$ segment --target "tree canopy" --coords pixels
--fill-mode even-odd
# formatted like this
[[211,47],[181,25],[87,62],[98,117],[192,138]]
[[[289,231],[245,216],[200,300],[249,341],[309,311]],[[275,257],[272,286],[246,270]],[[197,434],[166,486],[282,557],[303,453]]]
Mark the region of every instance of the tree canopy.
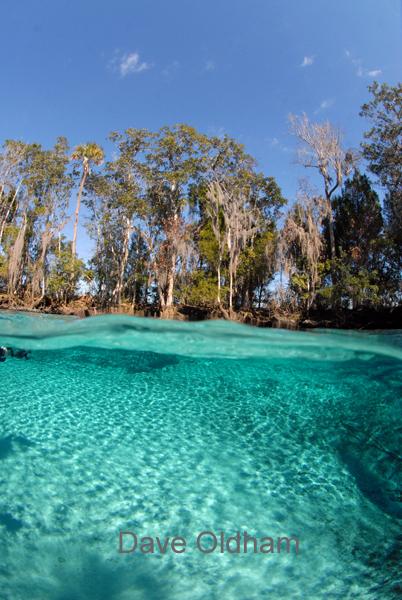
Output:
[[[358,162],[357,151],[344,148],[341,134],[330,122],[316,123],[304,116],[291,118],[293,131],[299,140],[299,162],[308,169],[315,169],[322,181],[321,190],[303,184],[296,199],[289,199],[289,208],[274,177],[260,171],[254,158],[234,138],[209,136],[186,124],[163,127],[156,131],[132,128],[110,134],[109,141],[113,146],[109,159],[96,141],[78,145],[70,152],[66,138],[58,138],[53,148],[45,149],[39,144],[6,139],[0,153],[0,287],[10,303],[38,306],[45,301],[67,303],[85,290],[100,307],[148,308],[168,313],[176,304],[189,304],[230,316],[239,311],[268,310],[280,306],[307,313],[313,308],[330,309],[365,306],[394,306],[400,302],[401,262],[401,87],[375,84],[370,87],[371,99],[361,108],[361,115],[372,122],[362,145],[362,154],[370,171],[385,190],[383,200]],[[85,225],[93,244],[93,252],[85,263],[77,254],[78,225],[83,208]],[[64,229],[73,218],[72,240],[67,239]],[[68,205],[76,199],[73,216]]]

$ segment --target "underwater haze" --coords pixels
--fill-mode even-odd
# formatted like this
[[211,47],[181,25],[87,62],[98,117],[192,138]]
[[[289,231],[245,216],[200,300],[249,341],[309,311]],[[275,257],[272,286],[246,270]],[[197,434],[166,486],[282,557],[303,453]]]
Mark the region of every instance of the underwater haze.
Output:
[[[253,600],[272,597],[287,599],[396,599],[401,595],[402,517],[401,409],[402,405],[402,332],[291,331],[254,328],[225,321],[187,323],[107,315],[83,320],[0,311],[0,345],[13,349],[0,364],[0,600]],[[246,531],[253,536],[293,536],[299,540],[299,552],[261,553],[200,552],[193,543],[198,533],[206,530],[227,536]],[[188,541],[185,553],[119,553],[120,530],[135,532],[138,536],[183,537]],[[16,350],[29,350],[26,358]]]

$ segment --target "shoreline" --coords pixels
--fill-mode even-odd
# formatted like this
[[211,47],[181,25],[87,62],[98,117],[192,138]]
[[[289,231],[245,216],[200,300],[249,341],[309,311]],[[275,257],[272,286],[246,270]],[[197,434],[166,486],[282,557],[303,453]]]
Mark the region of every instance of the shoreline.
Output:
[[107,309],[98,308],[94,305],[90,306],[77,301],[69,305],[51,306],[39,308],[21,305],[17,306],[0,305],[0,311],[21,312],[66,316],[73,316],[81,319],[109,314],[122,315],[155,319],[187,321],[201,321],[222,319],[258,327],[290,329],[294,330],[321,329],[341,329],[369,331],[378,330],[402,329],[402,307],[398,306],[393,308],[376,310],[363,308],[354,310],[332,311],[311,311],[308,315],[298,314],[289,315],[271,314],[264,310],[244,311],[234,313],[230,316],[226,311],[186,305],[178,305],[173,307],[168,311],[162,312],[156,307],[151,306],[133,310],[124,305]]

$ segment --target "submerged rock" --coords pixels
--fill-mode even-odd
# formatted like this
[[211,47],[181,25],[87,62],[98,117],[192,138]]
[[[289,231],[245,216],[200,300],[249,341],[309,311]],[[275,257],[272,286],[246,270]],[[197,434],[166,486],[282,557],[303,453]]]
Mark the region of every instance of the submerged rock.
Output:
[[9,347],[6,349],[10,355],[11,356],[15,358],[22,359],[28,359],[30,351],[28,350]]

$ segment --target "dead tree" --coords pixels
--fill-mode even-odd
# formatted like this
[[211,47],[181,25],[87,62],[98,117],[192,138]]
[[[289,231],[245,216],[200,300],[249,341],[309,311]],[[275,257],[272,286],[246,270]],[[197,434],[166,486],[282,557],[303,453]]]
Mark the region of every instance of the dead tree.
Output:
[[342,147],[342,137],[340,131],[332,126],[329,121],[322,123],[311,123],[305,113],[300,117],[293,115],[289,117],[292,131],[302,144],[298,152],[298,160],[304,167],[317,169],[323,179],[326,205],[326,216],[328,220],[328,226],[330,241],[330,255],[333,260],[336,252],[335,245],[334,224],[332,202],[332,197],[334,193],[342,184],[344,177],[349,175],[357,160],[357,156],[351,151],[345,151]]

